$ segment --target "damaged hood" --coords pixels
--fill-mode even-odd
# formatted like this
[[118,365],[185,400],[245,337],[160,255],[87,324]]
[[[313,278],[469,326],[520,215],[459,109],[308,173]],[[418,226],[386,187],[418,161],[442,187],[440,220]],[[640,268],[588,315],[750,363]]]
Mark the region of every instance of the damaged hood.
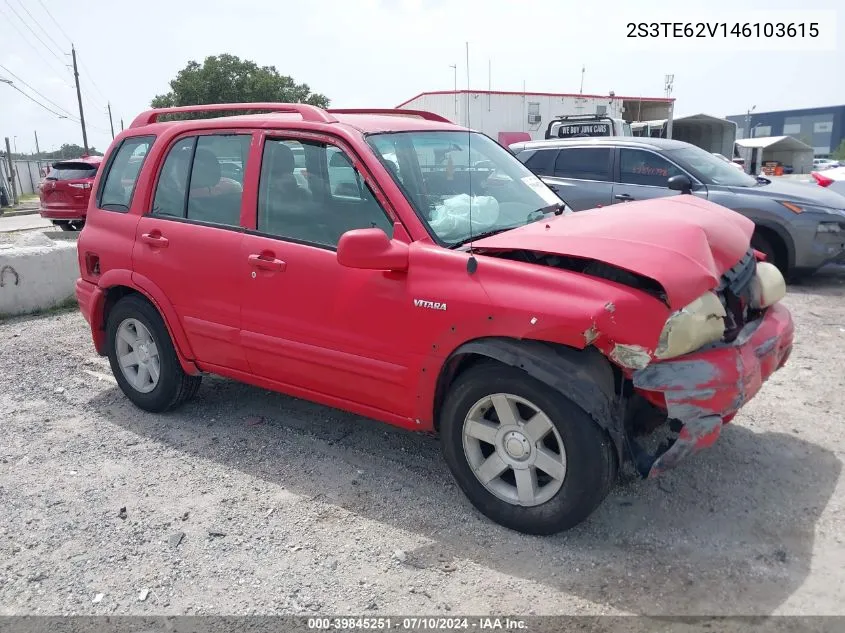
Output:
[[683,307],[707,291],[716,287],[722,274],[737,264],[747,251],[754,228],[752,221],[735,212],[692,195],[678,195],[669,197],[618,204],[608,207],[573,213],[539,221],[473,242],[474,250],[495,251],[528,250],[546,254],[568,256],[601,261],[652,279],[662,286],[672,309]]

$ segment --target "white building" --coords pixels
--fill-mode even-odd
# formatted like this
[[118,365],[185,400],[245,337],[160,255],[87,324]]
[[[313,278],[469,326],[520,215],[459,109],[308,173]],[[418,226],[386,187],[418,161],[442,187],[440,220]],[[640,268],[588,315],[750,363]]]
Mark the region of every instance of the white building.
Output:
[[556,93],[532,93],[474,90],[424,92],[398,105],[397,108],[424,110],[439,114],[459,124],[475,129],[503,142],[508,143],[508,133],[528,133],[532,140],[543,139],[549,121],[560,115],[596,114],[605,115],[629,121],[645,121],[668,118],[673,99],[646,97],[623,97],[612,95],[595,95]]

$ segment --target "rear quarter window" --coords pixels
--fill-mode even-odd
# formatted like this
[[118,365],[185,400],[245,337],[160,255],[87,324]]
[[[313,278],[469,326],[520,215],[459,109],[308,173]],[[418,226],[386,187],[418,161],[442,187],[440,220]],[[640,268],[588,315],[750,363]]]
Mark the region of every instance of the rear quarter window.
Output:
[[89,164],[84,162],[63,162],[53,164],[47,176],[48,179],[53,180],[62,181],[94,178],[97,172],[98,166]]
[[129,137],[123,140],[118,148],[112,152],[105,167],[105,174],[100,183],[97,198],[97,207],[101,209],[125,212],[129,210],[137,181],[140,172],[155,138],[154,136],[140,136],[138,137]]

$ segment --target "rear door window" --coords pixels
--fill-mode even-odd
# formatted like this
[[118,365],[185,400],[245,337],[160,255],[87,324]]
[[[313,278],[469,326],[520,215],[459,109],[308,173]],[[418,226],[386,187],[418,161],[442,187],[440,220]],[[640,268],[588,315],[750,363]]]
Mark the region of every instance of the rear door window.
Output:
[[188,181],[196,138],[192,136],[178,140],[170,150],[159,176],[152,208],[152,214],[160,216],[185,217],[187,198]]
[[97,166],[86,163],[81,161],[77,162],[68,161],[53,164],[47,176],[49,180],[63,181],[95,178],[97,171]]
[[98,194],[97,204],[98,208],[124,212],[129,210],[140,170],[146,158],[149,149],[154,141],[154,136],[127,137],[110,157],[105,178],[101,182]]
[[554,167],[554,177],[565,178],[600,181],[611,181],[611,148],[596,148],[569,148],[561,149],[556,159]]
[[186,218],[190,220],[230,226],[240,226],[241,206],[243,191],[242,181],[252,138],[250,134],[202,135],[197,139],[190,176]]

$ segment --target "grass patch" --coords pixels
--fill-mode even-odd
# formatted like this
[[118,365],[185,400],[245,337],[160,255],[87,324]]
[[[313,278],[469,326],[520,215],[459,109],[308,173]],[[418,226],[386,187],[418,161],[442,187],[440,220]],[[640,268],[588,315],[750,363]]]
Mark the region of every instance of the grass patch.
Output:
[[14,315],[4,315],[0,316],[0,325],[14,319],[52,316],[66,313],[78,310],[79,306],[75,297],[72,297],[52,307]]

